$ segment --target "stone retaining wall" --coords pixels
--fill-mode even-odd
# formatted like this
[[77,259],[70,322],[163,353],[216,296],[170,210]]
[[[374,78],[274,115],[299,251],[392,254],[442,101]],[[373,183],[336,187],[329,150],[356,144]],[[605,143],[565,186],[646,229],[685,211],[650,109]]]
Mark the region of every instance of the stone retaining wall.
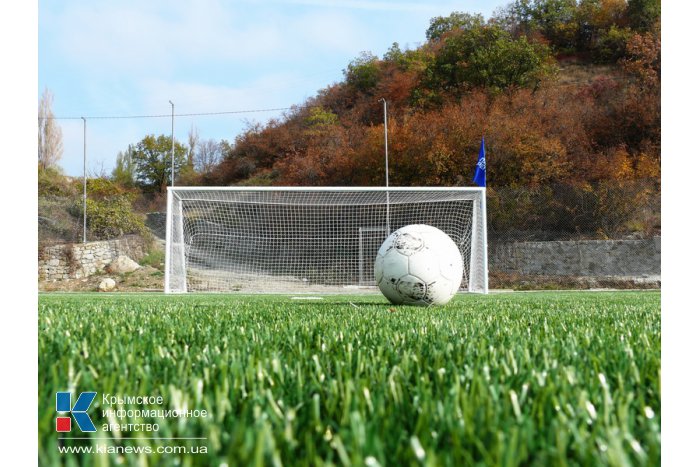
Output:
[[489,252],[489,271],[527,275],[571,276],[596,277],[627,277],[631,278],[658,277],[661,273],[661,259],[660,236],[648,239],[632,240],[606,240],[522,242],[492,245]]
[[[658,278],[661,273],[660,236],[649,239],[633,240],[597,240],[575,241],[521,242],[489,245],[489,271],[510,274],[590,277]],[[102,270],[119,255],[126,255],[138,262],[145,255],[146,249],[142,237],[131,235],[115,240],[49,246],[40,251],[38,270],[40,281],[51,281],[84,278]]]
[[66,244],[49,246],[40,251],[38,267],[39,279],[43,281],[52,281],[84,278],[102,270],[114,259],[121,255],[125,255],[138,262],[145,255],[146,251],[143,239],[136,235],[129,235],[113,240],[71,244]]

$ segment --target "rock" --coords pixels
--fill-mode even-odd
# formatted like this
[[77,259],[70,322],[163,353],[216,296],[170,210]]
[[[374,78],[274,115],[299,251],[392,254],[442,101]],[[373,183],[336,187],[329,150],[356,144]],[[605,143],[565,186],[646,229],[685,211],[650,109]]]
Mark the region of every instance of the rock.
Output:
[[116,286],[116,283],[114,279],[110,278],[104,278],[100,283],[98,287],[98,291],[105,292],[113,290]]
[[125,273],[132,272],[142,267],[128,256],[122,255],[115,259],[107,265],[107,269],[110,273],[117,274],[121,274]]

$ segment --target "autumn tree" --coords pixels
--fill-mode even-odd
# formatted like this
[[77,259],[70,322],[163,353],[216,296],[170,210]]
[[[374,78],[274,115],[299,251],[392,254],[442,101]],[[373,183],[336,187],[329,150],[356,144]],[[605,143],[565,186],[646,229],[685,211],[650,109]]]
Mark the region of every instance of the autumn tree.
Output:
[[631,20],[634,3],[652,3],[658,0],[633,0],[629,2],[621,0],[517,0],[498,10],[492,22],[501,26],[515,36],[525,35],[534,40],[544,40],[558,54],[592,53],[596,62],[614,62],[623,55],[625,43],[631,33],[630,24],[636,25],[643,21]]
[[38,109],[38,163],[40,168],[45,169],[56,167],[63,154],[62,132],[60,126],[56,123],[52,109],[53,103],[53,95],[47,87],[44,91],[40,99]]
[[212,139],[211,139],[197,141],[193,162],[195,171],[202,174],[207,174],[211,172],[222,159],[222,148],[226,148],[228,146]]
[[661,43],[660,32],[658,29],[641,34],[637,33],[630,37],[626,45],[627,58],[624,60],[623,67],[629,73],[639,79],[640,83],[647,88],[658,89],[660,85],[661,73]]

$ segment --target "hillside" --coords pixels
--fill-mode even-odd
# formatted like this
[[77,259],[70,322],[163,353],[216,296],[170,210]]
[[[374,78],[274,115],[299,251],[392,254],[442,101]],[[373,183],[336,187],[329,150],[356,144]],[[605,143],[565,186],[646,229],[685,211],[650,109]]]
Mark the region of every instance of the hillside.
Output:
[[[427,42],[414,50],[392,46],[381,58],[364,51],[346,67],[344,81],[330,85],[280,119],[253,126],[237,138],[217,169],[199,178],[199,183],[214,185],[384,185],[384,138],[382,98],[388,101],[389,176],[391,185],[424,186],[470,185],[482,135],[486,141],[491,227],[498,232],[531,229],[532,219],[547,238],[555,231],[578,237],[611,237],[632,233],[648,235],[659,230],[658,207],[660,185],[660,34],[655,1],[550,1],[514,2],[486,22],[481,16],[459,13],[433,19],[426,33]],[[506,205],[513,196],[521,198],[519,206]]]

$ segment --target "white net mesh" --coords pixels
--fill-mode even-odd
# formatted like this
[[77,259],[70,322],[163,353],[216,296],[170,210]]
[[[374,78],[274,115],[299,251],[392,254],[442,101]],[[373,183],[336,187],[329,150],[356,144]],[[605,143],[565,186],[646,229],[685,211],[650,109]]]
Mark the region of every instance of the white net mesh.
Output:
[[462,253],[465,273],[461,289],[479,292],[487,292],[485,225],[483,221],[483,190],[471,188],[436,189],[378,188],[225,188],[209,189],[176,187],[169,189],[166,259],[166,292],[204,291],[209,292],[330,292],[375,285],[373,265],[379,247],[389,233],[408,224],[429,224],[442,230],[454,240]]

